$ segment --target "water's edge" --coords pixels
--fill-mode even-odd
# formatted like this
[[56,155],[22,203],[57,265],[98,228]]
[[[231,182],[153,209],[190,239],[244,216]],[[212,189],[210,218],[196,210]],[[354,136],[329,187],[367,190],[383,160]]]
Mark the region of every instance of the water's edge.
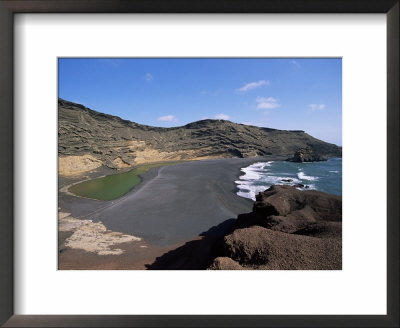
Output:
[[241,174],[235,182],[236,186],[236,194],[242,197],[255,200],[255,195],[267,189],[274,184],[279,184],[296,186],[299,190],[317,190],[338,195],[342,194],[342,158],[330,158],[328,161],[320,162],[296,163],[284,161],[264,161],[257,162],[245,167],[241,168]]

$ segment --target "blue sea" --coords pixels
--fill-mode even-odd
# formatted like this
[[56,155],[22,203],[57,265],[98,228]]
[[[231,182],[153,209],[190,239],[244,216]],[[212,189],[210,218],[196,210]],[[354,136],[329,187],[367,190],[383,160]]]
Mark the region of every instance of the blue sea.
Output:
[[[290,185],[294,185],[303,190],[317,190],[338,195],[342,195],[342,158],[332,158],[327,161],[321,162],[297,163],[292,162],[280,161],[258,162],[241,169],[243,173],[236,182],[238,190],[237,195],[254,200],[256,195],[261,191],[268,189],[272,185],[277,184]],[[304,187],[299,186],[299,184],[304,185]]]

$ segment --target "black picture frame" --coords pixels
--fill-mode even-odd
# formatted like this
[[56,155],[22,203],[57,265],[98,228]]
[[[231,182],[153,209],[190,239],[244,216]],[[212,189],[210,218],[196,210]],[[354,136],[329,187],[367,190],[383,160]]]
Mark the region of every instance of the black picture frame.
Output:
[[[209,0],[196,1],[178,0],[0,0],[0,147],[1,151],[0,160],[0,299],[0,323],[6,327],[162,327],[166,326],[181,327],[354,327],[399,327],[399,184],[399,48],[399,0]],[[13,187],[14,166],[13,159],[14,150],[13,141],[13,18],[15,13],[385,13],[387,17],[387,248],[387,315],[293,315],[289,316],[275,315],[243,315],[237,316],[217,315],[209,316],[197,315],[193,316],[181,315],[134,315],[130,316],[98,315],[14,315],[13,280],[13,210],[14,206]]]

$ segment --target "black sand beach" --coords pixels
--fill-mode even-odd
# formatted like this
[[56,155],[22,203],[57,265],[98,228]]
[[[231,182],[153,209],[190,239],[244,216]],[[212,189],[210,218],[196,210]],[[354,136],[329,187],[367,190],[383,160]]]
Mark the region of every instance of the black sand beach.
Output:
[[240,168],[259,161],[283,160],[276,156],[265,156],[267,157],[217,159],[188,162],[176,165],[153,168],[143,175],[143,182],[127,194],[119,199],[112,201],[96,201],[73,196],[63,192],[59,192],[59,203],[60,211],[69,213],[76,218],[89,219],[95,222],[101,221],[109,230],[125,233],[143,238],[146,242],[159,247],[168,246],[184,242],[193,238],[226,220],[236,218],[238,214],[251,211],[254,202],[236,195],[235,181],[240,174]]

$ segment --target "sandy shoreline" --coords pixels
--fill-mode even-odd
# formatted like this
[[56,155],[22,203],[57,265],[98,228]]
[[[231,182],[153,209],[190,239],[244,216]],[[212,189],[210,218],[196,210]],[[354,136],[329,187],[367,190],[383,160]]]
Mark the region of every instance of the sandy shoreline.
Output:
[[284,158],[276,156],[261,157],[240,159],[240,158],[206,160],[190,162],[154,168],[142,175],[142,183],[124,196],[114,201],[97,201],[74,196],[63,192],[59,192],[59,207],[61,212],[70,212],[72,217],[101,223],[111,231],[139,237],[144,241],[140,243],[125,243],[117,246],[125,251],[120,255],[109,255],[103,256],[81,250],[67,248],[63,245],[68,237],[69,233],[59,233],[59,269],[100,269],[144,269],[146,264],[151,264],[155,258],[189,241],[198,239],[200,234],[221,223],[235,218],[239,214],[251,211],[254,202],[236,195],[236,186],[234,182],[240,174],[241,168],[260,161],[283,160]]

